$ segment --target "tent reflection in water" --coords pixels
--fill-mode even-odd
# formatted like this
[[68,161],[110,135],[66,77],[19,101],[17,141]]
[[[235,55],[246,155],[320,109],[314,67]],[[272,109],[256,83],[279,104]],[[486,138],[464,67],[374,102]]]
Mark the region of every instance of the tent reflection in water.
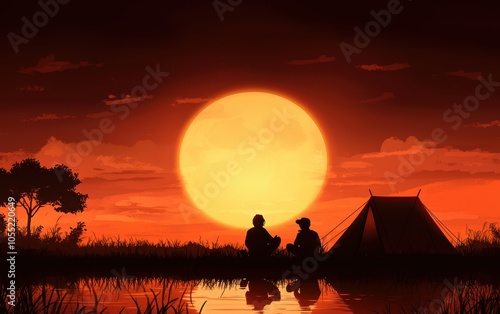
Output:
[[[336,243],[339,247],[334,250],[334,255],[341,256],[370,256],[404,254],[424,255],[429,254],[456,254],[456,250],[447,238],[436,222],[442,223],[425,207],[418,195],[411,197],[386,197],[372,196],[365,205],[360,213],[342,235]],[[446,226],[442,225],[446,231]]]

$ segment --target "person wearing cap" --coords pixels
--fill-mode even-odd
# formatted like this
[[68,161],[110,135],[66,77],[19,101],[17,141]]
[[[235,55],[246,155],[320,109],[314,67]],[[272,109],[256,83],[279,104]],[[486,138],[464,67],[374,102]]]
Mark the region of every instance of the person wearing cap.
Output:
[[281,242],[281,238],[277,236],[273,237],[268,232],[264,227],[265,221],[264,217],[258,214],[253,217],[253,225],[255,226],[248,230],[246,235],[245,244],[249,252],[248,252],[251,257],[266,257],[271,255],[279,246]]
[[301,230],[300,229],[293,244],[287,244],[286,249],[291,253],[297,256],[302,258],[304,257],[313,256],[315,252],[318,253],[321,251],[321,241],[319,237],[318,233],[310,229],[311,224],[310,219],[304,217],[295,221],[300,226]]

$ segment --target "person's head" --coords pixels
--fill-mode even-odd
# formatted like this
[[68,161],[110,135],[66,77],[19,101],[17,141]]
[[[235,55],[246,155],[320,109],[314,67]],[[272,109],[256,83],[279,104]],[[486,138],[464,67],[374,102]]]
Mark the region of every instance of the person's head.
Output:
[[256,227],[263,227],[265,223],[265,220],[263,216],[259,214],[258,214],[254,216],[253,221],[253,225]]
[[303,217],[303,218],[296,220],[296,222],[300,227],[303,230],[309,229],[311,224],[310,219]]

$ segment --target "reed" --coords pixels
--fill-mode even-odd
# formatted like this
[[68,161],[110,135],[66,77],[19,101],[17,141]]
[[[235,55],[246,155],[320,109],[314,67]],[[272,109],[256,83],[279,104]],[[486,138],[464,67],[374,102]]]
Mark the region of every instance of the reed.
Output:
[[[126,290],[136,308],[138,314],[144,313],[151,314],[190,314],[186,297],[187,287],[179,297],[174,297],[172,291],[177,282],[166,279],[162,279],[161,291],[156,292],[152,289],[144,290],[146,300],[145,304],[141,304],[128,290],[138,284],[142,286],[148,284],[148,280],[131,280],[122,278],[104,279],[87,278],[74,286],[70,294],[67,289],[62,289],[50,284],[35,285],[26,284],[16,289],[16,306],[12,307],[6,303],[6,287],[4,282],[0,283],[0,296],[4,302],[0,303],[0,312],[10,314],[24,313],[37,314],[100,314],[117,312],[108,310],[108,301],[103,299],[103,291],[109,290]],[[91,306],[81,298],[85,294],[91,295]],[[196,312],[201,314],[205,304],[205,302]],[[123,312],[126,308],[122,308],[119,313]]]

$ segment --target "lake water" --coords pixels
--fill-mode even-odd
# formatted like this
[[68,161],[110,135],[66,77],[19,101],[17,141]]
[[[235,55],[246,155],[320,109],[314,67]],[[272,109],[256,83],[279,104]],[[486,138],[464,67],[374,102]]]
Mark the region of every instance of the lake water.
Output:
[[[239,313],[367,313],[385,313],[388,305],[393,313],[430,313],[446,304],[456,302],[458,293],[464,289],[464,283],[457,278],[445,278],[441,281],[431,282],[398,282],[382,280],[371,281],[367,280],[348,281],[344,280],[338,281],[321,279],[315,280],[273,282],[262,278],[229,280],[216,280],[210,279],[191,281],[173,280],[164,278],[142,279],[127,276],[123,278],[83,279],[69,283],[59,278],[48,278],[46,289],[54,289],[68,301],[67,313],[74,313],[76,307],[86,306],[86,311],[90,311],[97,304],[97,313],[106,308],[105,313],[137,313],[137,307],[141,307],[141,312],[145,311],[147,304],[167,304],[171,299],[173,307],[187,309],[189,313],[198,313],[201,308],[202,314]],[[479,289],[491,289],[487,286],[478,285]],[[41,288],[37,287],[34,294],[39,294]]]

